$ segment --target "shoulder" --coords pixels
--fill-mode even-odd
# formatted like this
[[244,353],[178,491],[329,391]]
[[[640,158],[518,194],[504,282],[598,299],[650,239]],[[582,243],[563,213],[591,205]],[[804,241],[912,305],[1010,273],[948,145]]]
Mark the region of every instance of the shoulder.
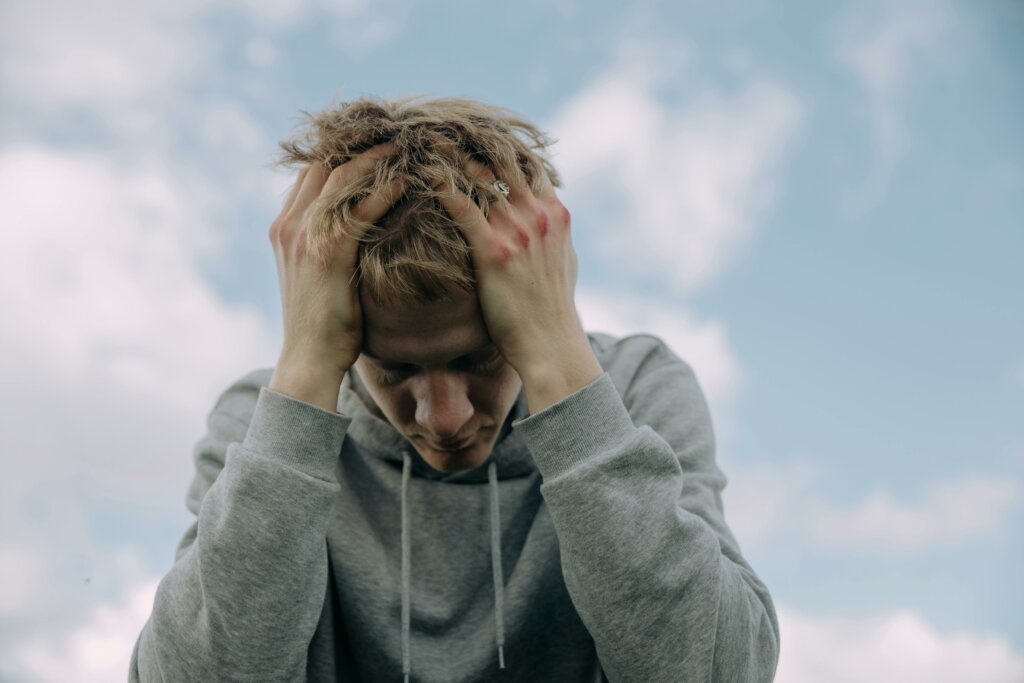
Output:
[[598,332],[587,332],[592,348],[601,365],[609,375],[620,396],[629,410],[640,409],[644,405],[668,401],[674,405],[707,411],[706,397],[692,366],[660,337],[649,333],[630,334],[622,337]]
[[653,334],[641,333],[619,337],[602,333],[587,333],[596,356],[612,380],[635,424],[656,426],[660,433],[678,432],[684,434],[690,444],[714,444],[710,412],[706,397],[691,365],[679,355],[661,338]]
[[587,334],[594,352],[600,364],[612,377],[617,387],[622,383],[626,388],[642,375],[661,369],[672,367],[686,375],[693,376],[693,370],[690,364],[674,351],[662,338],[650,333],[636,333],[623,336],[617,336],[601,332],[588,332]]

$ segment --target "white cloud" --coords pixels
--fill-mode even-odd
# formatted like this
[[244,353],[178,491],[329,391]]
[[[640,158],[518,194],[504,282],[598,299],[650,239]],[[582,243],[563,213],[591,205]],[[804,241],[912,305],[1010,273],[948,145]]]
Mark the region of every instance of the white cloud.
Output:
[[4,614],[6,619],[22,618],[30,615],[37,605],[37,596],[46,594],[48,583],[45,578],[46,557],[38,546],[27,543],[0,543],[0,613]]
[[1020,498],[1021,485],[1012,479],[978,476],[972,476],[931,485],[922,499],[916,503],[899,502],[887,491],[877,491],[861,503],[849,509],[842,509],[823,502],[818,503],[819,510],[812,516],[811,532],[821,545],[869,549],[885,552],[897,550],[912,552],[935,546],[954,544],[983,535],[997,534],[1005,530],[1008,516]]
[[860,553],[899,554],[908,556],[976,540],[986,536],[1006,540],[1012,514],[1021,499],[1021,483],[1011,478],[980,475],[967,475],[951,480],[932,483],[918,501],[900,499],[885,490],[873,491],[860,502],[842,507],[820,494],[830,473],[817,459],[803,458],[779,464],[769,463],[770,453],[756,463],[736,462],[728,466],[729,484],[723,494],[728,523],[744,547],[754,547],[767,553],[773,539],[785,536],[826,548]]
[[[81,4],[67,0],[8,0],[0,6],[0,79],[7,98],[15,98],[44,110],[59,107],[81,108],[102,114],[100,122],[112,115],[126,115],[125,109],[170,114],[183,91],[195,82],[245,78],[241,74],[229,73],[228,51],[239,50],[250,68],[261,69],[273,60],[276,39],[315,13],[338,34],[334,47],[341,51],[361,51],[387,43],[398,36],[402,27],[404,2],[394,2],[386,13],[362,0],[262,0],[254,3],[243,0],[187,0],[175,3],[128,0],[103,0]],[[233,13],[239,26],[254,27],[264,38],[248,42],[210,26],[206,21],[211,15]]]
[[130,0],[106,0],[102,2],[78,3],[59,0],[12,0],[4,3],[2,30],[3,58],[0,73],[8,96],[40,104],[61,105],[100,104],[112,108],[160,93],[179,84],[187,74],[215,61],[214,44],[191,25],[191,9],[176,3],[141,3]]
[[861,213],[880,199],[887,189],[894,171],[910,144],[904,118],[904,110],[914,76],[926,62],[948,61],[955,53],[954,47],[965,35],[955,28],[959,22],[949,2],[887,2],[860,5],[842,22],[836,46],[836,58],[849,69],[865,91],[865,114],[871,126],[874,145],[874,161],[864,185],[855,195],[846,198],[845,212]]
[[813,616],[776,604],[780,625],[780,658],[775,683],[927,683],[1017,683],[1024,679],[1024,654],[1015,650],[1007,638],[995,635],[964,632],[942,633],[913,611],[899,610],[871,617]]
[[681,307],[668,307],[665,302],[623,292],[600,291],[586,287],[578,287],[576,297],[577,307],[581,320],[588,331],[604,332],[617,336],[640,333],[651,333],[663,339],[674,352],[693,367],[716,417],[727,410],[727,404],[734,394],[739,380],[738,364],[723,327],[720,323],[712,321],[698,322]]
[[752,462],[731,462],[726,472],[729,482],[722,495],[728,523],[742,547],[749,550],[764,548],[763,552],[770,552],[769,543],[774,536],[803,529],[799,521],[805,513],[808,496],[822,481],[826,472],[819,460],[804,459],[786,463],[773,463],[770,454],[758,454],[759,460]]
[[568,207],[600,207],[590,215],[587,229],[595,231],[603,254],[609,261],[638,273],[656,274],[682,290],[692,290],[712,280],[745,242],[778,190],[778,167],[801,118],[801,103],[786,87],[766,79],[749,78],[737,94],[726,94],[710,87],[699,88],[686,106],[679,108],[663,103],[658,94],[669,74],[683,81],[690,58],[685,50],[625,49],[622,61],[571,98],[546,128],[559,140],[553,151],[553,160],[565,178],[563,193]]
[[94,606],[82,623],[56,637],[51,633],[34,633],[10,645],[0,665],[0,671],[24,681],[30,680],[36,683],[64,683],[68,681],[79,683],[102,683],[127,679],[131,653],[137,637],[150,613],[159,579],[154,577],[134,579],[118,600],[112,603],[100,603]]
[[212,258],[224,248],[179,182],[157,167],[120,167],[97,155],[58,154],[42,148],[25,148],[0,152],[0,197],[8,226],[0,239],[0,313],[9,325],[2,345],[30,350],[35,357],[43,360],[62,381],[92,379],[117,385],[180,406],[193,406],[197,395],[207,395],[242,368],[277,360],[271,332],[256,311],[224,306],[196,267],[200,257]]
[[[101,591],[112,591],[111,578],[126,575],[110,545],[124,540],[125,527],[109,519],[127,515],[133,525],[179,526],[166,541],[165,560],[170,561],[178,534],[188,526],[183,494],[192,475],[192,448],[205,429],[204,418],[220,391],[241,374],[276,362],[278,336],[255,310],[224,303],[199,271],[200,260],[216,263],[227,258],[225,242],[204,211],[204,178],[178,174],[150,160],[121,165],[111,157],[28,146],[0,151],[0,202],[5,208],[0,240],[0,316],[6,321],[0,347],[5,362],[0,453],[5,474],[4,496],[0,496],[0,557],[4,635],[55,627],[82,614]],[[103,672],[106,660],[81,660],[100,641],[68,640],[61,658]],[[85,680],[61,675],[69,666],[52,668],[52,680]],[[43,637],[34,645],[16,651],[43,655]],[[97,672],[95,680],[112,680]]]

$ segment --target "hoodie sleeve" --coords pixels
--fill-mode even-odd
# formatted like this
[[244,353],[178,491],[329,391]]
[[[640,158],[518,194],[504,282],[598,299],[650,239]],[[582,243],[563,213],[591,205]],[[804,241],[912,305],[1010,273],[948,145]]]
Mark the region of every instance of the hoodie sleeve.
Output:
[[240,680],[305,681],[307,651],[323,608],[328,577],[326,535],[333,503],[341,488],[333,473],[350,418],[261,387],[259,371],[242,378],[222,394],[207,419],[207,432],[194,448],[195,473],[185,503],[196,518],[177,546],[174,564],[157,588],[152,611],[140,634],[130,657],[129,682]]
[[772,682],[779,656],[779,626],[770,593],[741,554],[738,544],[725,522],[721,493],[728,480],[715,463],[715,445],[708,408],[692,369],[659,341],[641,360],[622,397],[607,371],[588,385],[543,410],[513,423],[527,444],[543,477],[541,489],[560,543],[562,569],[568,591],[581,618],[593,638],[601,666],[611,682]]

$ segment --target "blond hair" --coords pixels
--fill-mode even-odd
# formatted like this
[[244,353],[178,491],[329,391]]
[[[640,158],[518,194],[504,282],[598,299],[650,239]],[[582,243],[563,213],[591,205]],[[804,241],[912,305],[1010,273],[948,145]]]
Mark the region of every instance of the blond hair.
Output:
[[[445,98],[426,100],[418,96],[389,100],[369,96],[334,105],[313,115],[303,110],[306,125],[292,137],[279,143],[284,153],[273,165],[297,166],[320,161],[331,170],[377,144],[394,141],[398,151],[378,164],[376,172],[358,179],[315,201],[310,207],[307,247],[311,255],[327,263],[333,243],[355,233],[361,243],[353,282],[380,307],[415,301],[421,303],[451,300],[448,291],[452,286],[475,293],[476,283],[470,248],[460,229],[442,207],[436,187],[441,180],[469,195],[487,216],[491,203],[508,201],[487,182],[475,179],[465,171],[464,161],[467,156],[487,165],[499,179],[524,183],[536,191],[543,186],[545,175],[556,188],[562,185],[558,173],[544,155],[554,141],[513,111],[467,99]],[[382,218],[372,225],[357,219],[350,213],[355,204],[372,192],[385,190],[396,178],[406,178],[409,189]]]

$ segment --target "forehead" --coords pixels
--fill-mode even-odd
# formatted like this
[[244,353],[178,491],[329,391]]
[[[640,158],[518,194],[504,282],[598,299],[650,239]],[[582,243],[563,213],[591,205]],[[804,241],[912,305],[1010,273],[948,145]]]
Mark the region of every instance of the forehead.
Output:
[[363,354],[375,360],[391,363],[407,363],[421,365],[445,364],[454,359],[477,351],[491,342],[476,295],[459,290],[453,296],[453,301],[424,304],[413,304],[391,307],[377,307],[368,297],[361,297],[364,322]]

